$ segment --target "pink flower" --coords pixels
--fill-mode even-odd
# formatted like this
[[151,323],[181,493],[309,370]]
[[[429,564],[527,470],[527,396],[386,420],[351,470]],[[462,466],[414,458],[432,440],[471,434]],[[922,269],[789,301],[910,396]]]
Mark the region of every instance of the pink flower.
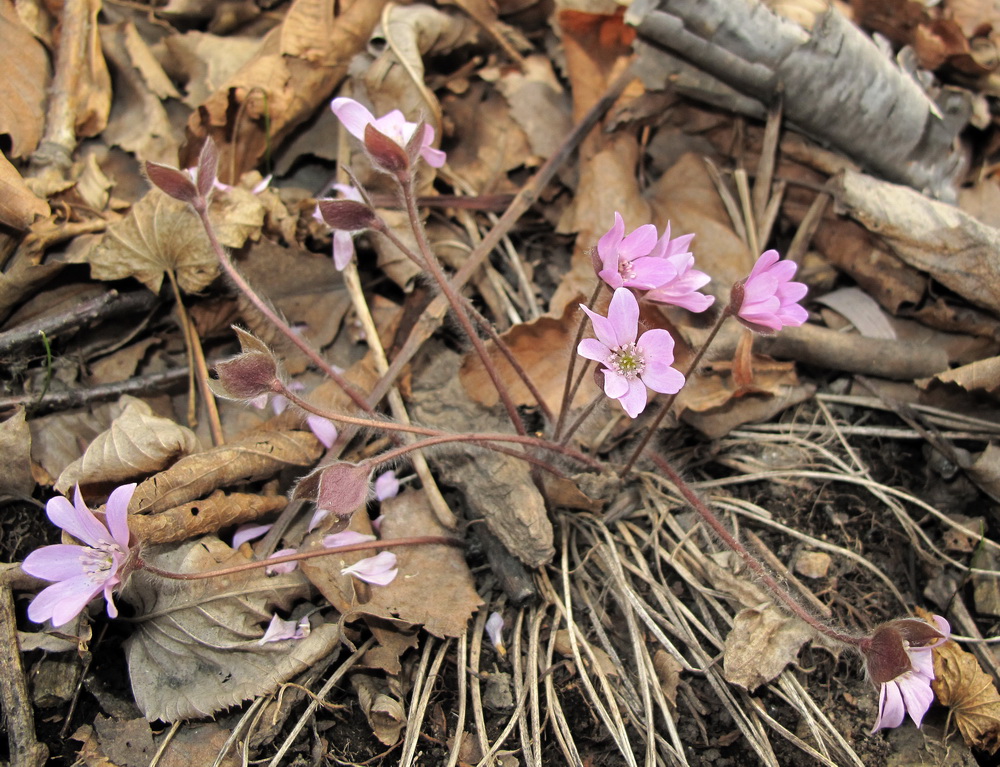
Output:
[[670,227],[669,222],[665,233],[649,255],[664,259],[674,270],[674,275],[656,286],[645,296],[648,300],[678,306],[696,313],[704,311],[715,301],[715,297],[696,292],[710,281],[710,277],[703,272],[693,269],[694,256],[686,250],[694,234],[685,235],[670,240]]
[[[365,141],[365,127],[369,124],[404,149],[413,136],[418,124],[406,121],[402,112],[396,109],[376,119],[369,110],[353,99],[341,97],[331,101],[331,109],[348,131],[363,142]],[[425,125],[419,153],[430,166],[437,168],[442,167],[446,159],[445,153],[432,147],[435,136],[434,127]]]
[[374,482],[374,491],[377,500],[381,502],[395,497],[399,494],[400,483],[394,471],[390,470],[380,475]]
[[[339,271],[343,271],[355,255],[353,237],[365,230],[348,230],[334,229],[332,239],[332,255],[335,267]],[[361,203],[365,202],[361,194],[353,185],[336,183],[332,185],[332,189],[337,192],[345,199]],[[318,205],[312,217],[318,221],[325,222]]]
[[[292,561],[278,563],[265,567],[265,573],[268,575],[285,574],[293,572],[298,566],[298,561]],[[299,553],[293,548],[286,548],[275,551],[266,558],[271,559]]]
[[397,558],[393,552],[382,552],[374,556],[367,558],[341,570],[342,575],[351,575],[365,582],[375,585],[385,586],[394,580],[398,573]]
[[629,287],[647,291],[676,277],[676,270],[662,255],[651,255],[652,251],[658,246],[656,228],[650,224],[642,225],[628,235],[624,234],[625,227],[621,215],[616,211],[614,226],[598,240],[597,255],[601,266],[597,275],[612,288]]
[[757,332],[779,331],[785,326],[801,326],[808,318],[808,313],[798,303],[806,294],[808,289],[805,284],[791,281],[797,269],[797,264],[791,261],[781,260],[777,250],[768,250],[761,255],[747,278],[733,287],[730,307],[742,324]]
[[99,521],[84,503],[77,485],[73,504],[66,497],[58,496],[48,501],[46,508],[49,519],[85,545],[58,544],[44,547],[28,554],[21,567],[29,575],[56,582],[41,591],[29,605],[28,615],[31,620],[40,623],[50,619],[55,627],[66,624],[82,612],[91,600],[103,592],[109,616],[113,618],[119,615],[111,594],[123,577],[122,568],[129,562],[131,551],[131,537],[127,521],[129,503],[136,487],[134,483],[119,487],[111,493],[106,508],[106,523]]
[[259,646],[271,642],[302,639],[308,636],[311,628],[308,617],[304,617],[298,621],[285,620],[274,614],[262,638],[258,642]]
[[869,678],[880,687],[879,714],[872,732],[901,725],[907,712],[918,728],[934,699],[931,683],[935,677],[933,665],[933,650],[948,640],[951,626],[942,616],[933,616],[936,627],[922,620],[914,619],[895,620],[879,626],[861,646]]
[[266,524],[246,523],[238,527],[235,532],[232,544],[232,549],[237,549],[245,542],[251,541],[261,537],[267,533],[273,525],[270,523]]
[[583,339],[578,348],[578,353],[587,358],[602,363],[605,378],[604,389],[607,396],[619,400],[625,411],[634,419],[641,413],[647,402],[646,386],[660,393],[676,393],[684,386],[684,375],[672,367],[674,342],[667,330],[655,329],[644,332],[637,342],[639,309],[635,296],[627,288],[618,288],[614,292],[606,318],[581,305],[592,321],[597,339]]

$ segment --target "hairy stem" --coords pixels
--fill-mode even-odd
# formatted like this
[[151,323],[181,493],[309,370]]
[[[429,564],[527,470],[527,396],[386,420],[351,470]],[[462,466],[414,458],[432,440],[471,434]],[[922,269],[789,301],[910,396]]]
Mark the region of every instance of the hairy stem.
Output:
[[[570,359],[566,375],[562,400],[560,407],[558,419],[553,437],[556,440],[560,440],[563,425],[575,393],[579,386],[579,381],[582,377],[574,384],[573,377],[575,369],[577,355],[576,350],[583,337],[587,315],[581,312],[581,316],[576,335],[570,351]],[[599,280],[587,304],[588,308],[592,309],[602,289],[603,281]]]

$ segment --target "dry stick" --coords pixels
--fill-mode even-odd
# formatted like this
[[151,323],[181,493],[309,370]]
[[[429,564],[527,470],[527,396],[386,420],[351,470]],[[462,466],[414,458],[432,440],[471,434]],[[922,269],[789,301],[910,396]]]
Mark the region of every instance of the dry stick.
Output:
[[[553,438],[559,441],[563,424],[573,398],[582,380],[582,371],[580,379],[571,386],[576,363],[577,354],[575,352],[583,337],[587,317],[584,313],[580,320],[574,342],[570,352],[570,359],[565,381],[563,395],[560,407],[559,416]],[[588,308],[592,308],[598,297],[602,288],[603,282],[599,279],[587,304]]]
[[29,694],[17,636],[17,623],[10,583],[5,575],[0,575],[0,700],[7,722],[11,767],[40,767],[46,763],[48,752],[46,746],[38,742],[35,731],[32,702]]
[[763,564],[758,560],[738,541],[734,538],[718,518],[677,472],[669,462],[653,451],[649,456],[659,469],[663,471],[692,508],[694,508],[706,523],[728,548],[737,554],[754,574],[790,611],[817,631],[834,640],[858,648],[862,647],[867,638],[847,634],[827,626],[806,609],[786,590],[774,579]]
[[165,388],[179,383],[189,377],[189,367],[183,366],[171,370],[88,388],[48,393],[39,400],[35,394],[31,394],[0,398],[0,411],[19,406],[32,406],[35,413],[50,409],[62,408],[66,409],[80,407],[93,402],[116,399],[122,394],[141,394],[161,391]]
[[[585,137],[619,96],[634,76],[627,70],[611,84],[605,93],[573,129],[560,146],[518,194],[496,224],[473,250],[465,263],[452,277],[451,285],[458,292],[482,264],[513,225],[537,200],[543,190]],[[372,391],[376,401],[382,397],[423,344],[440,325],[448,309],[447,301],[439,295],[428,306],[390,366],[389,370]]]
[[[630,472],[637,459],[648,444],[659,425],[667,414],[675,401],[677,394],[675,393],[667,396],[664,402],[656,416],[648,427],[640,443],[633,452],[627,463],[619,473],[620,479],[624,480]],[[692,375],[709,347],[715,338],[725,321],[732,314],[728,305],[721,313],[706,340],[689,365],[685,373],[685,379]]]
[[464,542],[460,539],[444,536],[419,536],[413,537],[384,540],[367,541],[349,545],[279,556],[222,569],[192,573],[178,573],[164,570],[146,563],[140,559],[136,568],[172,580],[199,580],[235,574],[278,564],[301,561],[327,555],[369,550],[424,545],[446,545],[458,547],[464,546]]
[[219,242],[207,211],[207,200],[199,197],[190,203],[198,215],[209,238],[211,246],[221,266],[239,291],[243,293],[274,327],[280,331],[342,389],[359,408],[368,413],[372,413],[373,409],[361,394],[314,349],[281,318],[256,292],[235,266]]
[[497,368],[472,324],[457,290],[452,286],[438,261],[437,256],[432,252],[416,208],[412,174],[407,169],[397,175],[402,191],[408,217],[422,255],[426,263],[428,270],[439,286],[481,360],[518,434],[525,435],[527,431],[522,419],[510,395],[509,389],[501,379]]
[[318,408],[289,390],[279,380],[273,383],[273,391],[282,394],[292,403],[310,413],[332,420],[380,430],[411,433],[431,437],[448,437],[453,441],[465,441],[480,440],[484,443],[493,442],[508,442],[530,446],[563,454],[597,471],[603,471],[603,464],[575,449],[556,444],[542,438],[504,433],[452,434],[441,430],[418,426],[401,424],[388,421],[357,417]]

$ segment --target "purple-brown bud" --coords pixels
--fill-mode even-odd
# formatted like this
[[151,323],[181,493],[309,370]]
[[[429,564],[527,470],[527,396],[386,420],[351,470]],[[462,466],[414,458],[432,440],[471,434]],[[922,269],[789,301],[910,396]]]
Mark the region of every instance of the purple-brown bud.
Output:
[[411,164],[407,151],[391,138],[380,131],[370,123],[365,126],[364,135],[364,145],[373,163],[378,169],[393,175],[398,175],[409,170]]
[[347,518],[367,502],[370,492],[371,469],[369,465],[340,461],[318,469],[302,479],[292,493],[292,500],[313,499],[317,509],[310,530],[325,516],[331,513],[340,518]]
[[198,196],[198,191],[188,173],[178,169],[148,161],[145,163],[146,174],[151,183],[169,196],[186,203],[192,203]]
[[213,391],[225,398],[240,400],[250,400],[272,392],[274,383],[279,379],[279,371],[277,362],[270,350],[258,339],[240,328],[234,327],[241,343],[242,353],[229,360],[215,364],[215,369],[218,379],[211,382]]
[[378,229],[379,218],[370,207],[363,203],[351,200],[322,199],[317,202],[317,206],[324,221],[331,228],[336,230],[357,231],[368,229]]
[[908,618],[888,622],[877,627],[860,648],[864,656],[867,672],[872,682],[877,685],[888,683],[911,670],[913,664],[908,649],[932,647],[946,639],[946,635],[933,626],[923,620]]
[[202,198],[207,200],[216,183],[217,177],[219,155],[217,146],[210,136],[205,141],[199,156],[197,167],[197,187]]

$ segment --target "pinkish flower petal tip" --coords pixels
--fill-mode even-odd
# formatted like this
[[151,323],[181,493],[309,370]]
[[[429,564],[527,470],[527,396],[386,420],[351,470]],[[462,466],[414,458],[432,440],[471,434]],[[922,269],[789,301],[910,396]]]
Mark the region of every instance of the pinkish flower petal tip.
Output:
[[[331,101],[331,109],[348,131],[362,142],[366,142],[366,149],[370,149],[365,139],[365,130],[368,125],[372,126],[381,134],[393,142],[405,152],[419,124],[406,121],[401,111],[396,109],[376,119],[369,110],[353,99],[341,97]],[[424,132],[418,146],[418,154],[431,166],[437,168],[442,167],[447,159],[445,153],[432,147],[435,136],[434,128],[424,124]],[[379,158],[372,157],[373,161],[379,163]]]
[[374,490],[377,500],[381,502],[396,497],[400,489],[400,483],[394,471],[390,470],[380,475],[374,482]]
[[398,573],[397,558],[393,552],[382,552],[374,556],[367,558],[341,570],[342,575],[350,575],[370,584],[384,586],[392,582]]
[[28,617],[39,624],[49,619],[55,627],[64,625],[80,614],[93,599],[103,593],[110,618],[117,617],[118,611],[113,599],[113,591],[127,575],[134,553],[127,521],[129,503],[136,487],[134,483],[118,487],[110,496],[106,507],[105,522],[101,522],[85,504],[77,486],[73,503],[63,496],[52,498],[47,505],[47,514],[52,522],[85,545],[62,544],[43,547],[29,554],[21,566],[26,573],[54,583],[41,591],[29,605]]
[[266,524],[248,523],[239,526],[235,531],[232,543],[232,549],[238,549],[243,543],[255,540],[263,536],[274,526],[270,523]]
[[608,316],[604,317],[581,305],[593,323],[597,339],[584,339],[577,348],[580,355],[603,364],[604,388],[607,396],[618,400],[628,415],[633,418],[637,417],[645,407],[647,400],[646,386],[659,393],[676,393],[684,386],[684,375],[672,367],[674,342],[667,330],[655,329],[644,332],[637,340],[639,312],[638,303],[634,295],[626,288],[617,288],[609,306]]
[[[270,575],[285,574],[293,572],[298,566],[298,561],[292,561],[288,562],[283,562],[265,567],[265,574]],[[287,548],[274,551],[267,559],[272,559],[298,553],[296,549],[292,548]]]
[[264,634],[258,642],[259,646],[266,643],[293,640],[305,639],[310,633],[311,628],[308,617],[303,617],[299,621],[285,620],[274,614]]
[[341,531],[343,532],[328,535],[323,538],[323,546],[326,548],[335,548],[373,541],[377,540],[375,535],[365,534],[350,530]]
[[880,729],[900,726],[908,714],[916,726],[920,726],[924,717],[934,700],[934,693],[930,683],[935,679],[932,651],[950,638],[950,626],[944,617],[934,615],[932,624],[926,621],[910,618],[891,621],[880,626],[865,641],[861,648],[869,678],[879,687],[879,712],[872,733]]
[[504,620],[502,615],[497,612],[492,612],[488,618],[485,625],[485,631],[491,642],[499,654],[505,656],[506,652],[502,633],[504,626]]
[[730,309],[737,317],[739,321],[753,331],[763,333],[776,332],[787,326],[801,326],[808,318],[808,313],[799,303],[809,290],[805,284],[791,281],[797,270],[797,264],[787,260],[781,260],[777,250],[768,250],[761,255],[747,278],[734,286],[731,294]]

